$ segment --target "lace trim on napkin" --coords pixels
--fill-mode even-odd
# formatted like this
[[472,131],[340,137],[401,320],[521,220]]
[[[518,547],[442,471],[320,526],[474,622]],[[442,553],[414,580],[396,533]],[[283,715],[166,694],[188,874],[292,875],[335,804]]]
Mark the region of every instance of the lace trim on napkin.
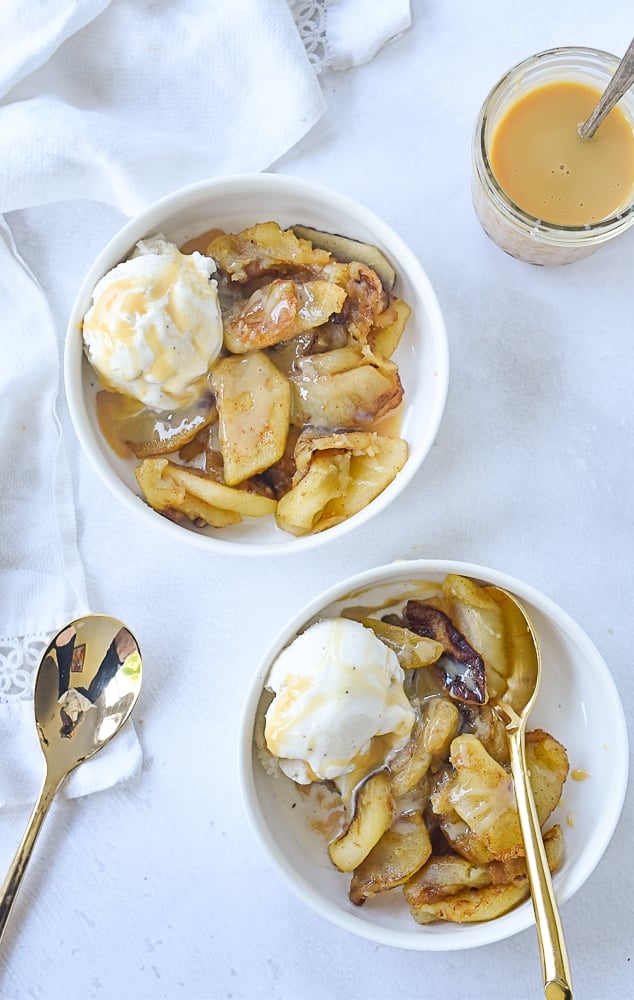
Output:
[[328,0],[287,0],[310,62],[317,75],[327,68],[329,59],[327,41],[327,10]]
[[0,639],[0,703],[14,702],[31,699],[33,695],[34,676],[42,656],[51,638],[50,634],[42,633],[13,639]]

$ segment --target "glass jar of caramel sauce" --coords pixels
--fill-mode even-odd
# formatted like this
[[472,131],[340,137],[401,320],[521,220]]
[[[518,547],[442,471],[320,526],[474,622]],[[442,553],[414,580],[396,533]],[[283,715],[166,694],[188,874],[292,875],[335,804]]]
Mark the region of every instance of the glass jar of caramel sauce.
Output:
[[620,61],[615,55],[588,48],[558,48],[539,53],[512,68],[492,89],[481,108],[474,131],[472,150],[472,193],[475,212],[484,230],[499,247],[520,260],[541,265],[565,264],[584,258],[634,224],[634,89],[627,92],[590,139],[580,139],[578,128],[590,115]]

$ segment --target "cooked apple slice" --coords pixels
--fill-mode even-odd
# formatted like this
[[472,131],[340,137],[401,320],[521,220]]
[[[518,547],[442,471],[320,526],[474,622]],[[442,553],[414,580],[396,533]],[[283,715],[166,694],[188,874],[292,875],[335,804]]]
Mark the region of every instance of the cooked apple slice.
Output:
[[181,519],[172,515],[180,515],[194,521],[200,520],[214,527],[221,527],[241,521],[243,516],[261,517],[274,512],[277,501],[247,491],[230,487],[211,479],[200,470],[186,468],[161,457],[144,459],[135,470],[137,480],[148,503],[156,510],[175,520]]
[[319,248],[327,251],[333,255],[338,261],[349,262],[357,261],[365,264],[377,273],[385,290],[389,291],[393,288],[396,277],[395,270],[382,252],[375,246],[361,241],[337,234],[326,232],[303,225],[296,225],[292,227],[293,233],[301,240],[309,240],[314,248]]
[[358,793],[354,816],[350,825],[343,835],[330,843],[328,850],[332,862],[341,871],[352,871],[358,867],[389,828],[394,818],[395,804],[390,790],[388,775],[383,772],[379,772],[368,779],[362,786]]
[[403,299],[392,298],[385,310],[376,319],[373,327],[368,336],[368,341],[372,346],[373,352],[387,358],[392,356],[400,341],[411,312],[411,308]]
[[322,433],[315,431],[304,431],[299,436],[295,451],[296,471],[290,491],[279,500],[275,517],[280,528],[296,535],[300,535],[324,530],[346,519],[361,510],[385,489],[405,464],[408,453],[407,441],[399,438],[386,438],[374,432]]
[[237,233],[223,234],[212,241],[206,251],[216,262],[221,270],[230,276],[232,282],[245,282],[263,275],[276,274],[288,274],[295,269],[307,269],[316,273],[331,263],[331,257],[326,251],[312,247],[310,242],[298,238],[292,230],[282,230],[277,222],[269,221],[256,224]]
[[349,898],[356,905],[361,905],[365,899],[403,884],[417,872],[431,855],[432,849],[429,835],[422,817],[418,814],[400,816],[391,828],[381,838],[368,855],[355,870],[350,883]]
[[302,282],[279,278],[253,292],[247,300],[239,305],[225,317],[223,334],[225,347],[234,354],[241,354],[286,342],[307,331],[323,325],[332,315],[340,311],[346,298],[346,290],[329,281],[319,280]]
[[256,351],[246,355],[226,357],[217,364],[212,373],[212,385],[215,393],[219,419],[219,436],[224,468],[224,480],[227,485],[233,486],[269,468],[283,456],[289,428],[291,395],[288,380],[262,351]]
[[293,399],[293,422],[314,427],[351,428],[367,427],[398,406],[403,398],[403,389],[396,365],[387,360],[368,359],[352,348],[341,348],[323,354],[296,359],[295,371],[290,377]]

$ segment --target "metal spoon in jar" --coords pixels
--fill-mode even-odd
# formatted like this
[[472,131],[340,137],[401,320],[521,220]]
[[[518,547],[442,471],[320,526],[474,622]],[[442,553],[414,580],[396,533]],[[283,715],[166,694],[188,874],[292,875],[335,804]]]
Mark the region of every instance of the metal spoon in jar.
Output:
[[598,128],[609,113],[632,85],[634,81],[634,39],[633,39],[623,57],[594,110],[585,122],[579,125],[578,130],[580,136],[583,140],[592,138]]
[[571,976],[564,937],[528,774],[525,753],[525,734],[527,719],[536,699],[541,675],[541,660],[537,638],[533,627],[521,604],[506,591],[496,587],[486,587],[489,592],[494,591],[509,624],[512,643],[512,667],[505,693],[492,705],[506,727],[519,821],[525,848],[525,858],[535,917],[540,953],[546,1000],[572,1000]]
[[141,655],[136,641],[128,629],[117,619],[100,615],[90,615],[72,622],[53,638],[43,655],[35,680],[34,701],[35,721],[46,765],[44,781],[26,829],[0,892],[0,940],[38,834],[54,797],[65,778],[80,764],[94,755],[116,735],[130,715],[140,692],[142,673]]

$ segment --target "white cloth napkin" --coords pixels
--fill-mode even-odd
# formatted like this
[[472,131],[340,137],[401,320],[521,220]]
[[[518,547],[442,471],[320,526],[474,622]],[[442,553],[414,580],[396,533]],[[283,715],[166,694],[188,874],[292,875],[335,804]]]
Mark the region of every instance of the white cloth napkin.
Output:
[[[51,635],[88,609],[83,572],[76,545],[72,491],[55,409],[58,386],[58,343],[52,316],[39,286],[17,254],[8,227],[0,219],[0,313],[2,317],[0,379],[0,426],[3,432],[0,465],[0,799],[0,807],[34,801],[44,776],[44,762],[36,733],[31,695],[35,669]],[[132,725],[128,723],[116,740],[76,771],[62,789],[71,798],[101,789],[136,773],[141,765],[141,748]]]
[[[361,6],[357,0],[159,0],[23,0],[18,4],[0,4],[0,271],[0,405],[2,444],[0,453],[0,807],[34,800],[44,767],[33,727],[31,695],[34,669],[50,635],[89,607],[76,543],[72,494],[55,407],[60,381],[60,356],[65,317],[53,316],[38,283],[18,254],[2,214],[69,199],[88,199],[110,203],[129,215],[171,190],[209,176],[266,169],[299,140],[324,113],[325,103],[307,42],[316,24],[324,46],[320,67],[355,65],[372,57],[383,43],[409,24],[409,2]],[[76,771],[66,786],[67,795],[85,794],[135,774],[142,755],[132,724],[106,750]],[[42,239],[54,242],[55,234],[42,232]]]

